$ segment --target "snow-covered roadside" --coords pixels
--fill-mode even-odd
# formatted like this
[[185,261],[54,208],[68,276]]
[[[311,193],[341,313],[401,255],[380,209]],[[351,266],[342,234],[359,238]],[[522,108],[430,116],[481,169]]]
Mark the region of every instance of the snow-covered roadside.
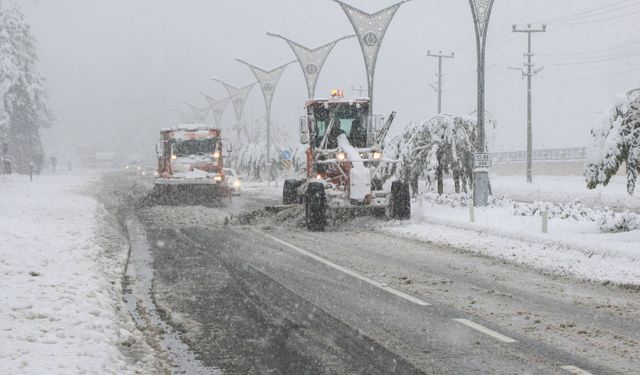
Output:
[[618,209],[626,209],[640,212],[640,191],[632,197],[626,193],[626,176],[614,176],[607,187],[600,186],[592,190],[587,189],[585,180],[583,176],[534,176],[532,184],[527,183],[524,176],[503,176],[491,175],[491,181],[493,193],[496,197],[504,196],[514,200],[529,201],[549,201],[559,203],[567,203],[578,200],[591,207],[600,207],[607,206]]
[[[533,183],[527,183],[524,175],[508,176],[503,176],[492,174],[490,179],[492,191],[495,197],[506,197],[513,200],[526,202],[543,201],[558,203],[570,203],[577,200],[592,208],[609,207],[619,210],[625,209],[640,212],[640,190],[636,194],[631,198],[626,191],[626,176],[613,176],[609,185],[605,187],[599,186],[592,190],[587,189],[584,176],[575,175],[561,176],[533,175]],[[444,178],[444,192],[450,194],[454,192],[454,186],[451,178]],[[420,181],[419,185],[421,192],[425,192],[425,181]]]
[[640,230],[621,233],[602,233],[597,223],[570,219],[549,219],[549,233],[541,233],[541,216],[516,216],[503,207],[492,207],[475,210],[475,223],[470,223],[468,207],[455,208],[419,200],[412,205],[412,220],[406,223],[394,223],[383,225],[383,230],[391,233],[449,246],[537,268],[547,272],[571,276],[591,281],[640,286]]
[[121,283],[127,256],[127,247],[115,229],[109,229],[107,220],[113,220],[95,199],[85,193],[89,184],[99,178],[98,174],[36,176],[32,183],[27,176],[0,176],[0,276],[2,280],[0,290],[0,373],[102,373],[125,374],[152,368],[153,359],[150,350],[140,349],[135,362],[124,353],[133,346],[138,347],[144,342],[124,307]]

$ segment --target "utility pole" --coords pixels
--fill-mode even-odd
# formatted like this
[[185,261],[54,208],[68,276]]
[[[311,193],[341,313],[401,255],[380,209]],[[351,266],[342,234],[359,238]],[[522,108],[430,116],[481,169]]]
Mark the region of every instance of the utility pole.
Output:
[[523,65],[526,67],[526,71],[521,68],[515,68],[521,70],[522,74],[527,77],[527,171],[526,171],[528,183],[532,183],[532,78],[545,68],[543,67],[534,70],[532,60],[533,55],[532,50],[532,34],[537,33],[546,32],[546,25],[542,25],[542,28],[534,29],[531,24],[528,24],[526,29],[518,29],[517,25],[513,25],[513,32],[522,33],[527,33],[528,41],[528,51],[525,55],[527,58],[527,62]]
[[442,78],[443,78],[442,67],[442,60],[445,58],[454,58],[455,54],[453,52],[449,55],[444,55],[441,50],[436,54],[432,54],[431,51],[427,51],[427,56],[430,57],[438,58],[438,72],[436,76],[438,77],[437,87],[432,84],[429,85],[438,93],[438,114],[442,114],[442,94],[443,90],[442,87],[443,83]]

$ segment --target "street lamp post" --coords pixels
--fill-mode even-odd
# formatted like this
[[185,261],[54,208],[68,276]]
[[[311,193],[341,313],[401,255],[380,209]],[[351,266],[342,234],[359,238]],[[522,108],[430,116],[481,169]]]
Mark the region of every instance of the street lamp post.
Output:
[[213,115],[214,121],[217,128],[221,128],[222,117],[227,106],[230,101],[229,97],[218,100],[203,93],[199,93],[205,97],[209,104],[210,109]]
[[240,88],[231,85],[221,80],[216,78],[211,79],[220,83],[224,86],[228,93],[235,110],[236,124],[237,137],[236,142],[240,143],[241,127],[241,123],[244,107],[246,103],[246,100],[251,90],[255,84],[255,82]]
[[261,87],[265,101],[266,109],[266,127],[267,133],[266,138],[266,152],[265,169],[268,170],[270,180],[274,178],[271,160],[271,108],[274,94],[280,79],[286,67],[296,61],[289,62],[269,71],[260,68],[241,59],[236,59],[237,61],[246,65],[251,69]]
[[492,8],[494,0],[469,0],[474,21],[477,51],[477,151],[474,157],[474,183],[473,200],[474,206],[486,206],[488,203],[488,199],[490,191],[489,174],[490,159],[486,149],[485,130],[484,124],[485,114],[485,52],[487,32]]
[[382,41],[390,23],[400,6],[404,3],[411,0],[404,0],[372,14],[365,12],[350,5],[346,4],[339,0],[332,0],[341,6],[355,30],[357,36],[362,50],[367,73],[368,93],[371,102],[370,107],[371,113],[373,113],[374,78],[377,59]]
[[312,49],[301,45],[281,35],[269,32],[267,32],[267,35],[280,38],[287,42],[296,56],[304,75],[308,91],[308,95],[311,100],[315,95],[316,87],[319,76],[323,66],[328,56],[338,42],[342,40],[354,37],[356,35],[351,35],[340,38],[316,48]]
[[192,123],[204,124],[206,122],[206,118],[208,114],[210,109],[209,106],[199,107],[189,103],[184,102],[181,104],[183,104],[189,107],[191,111],[191,116],[190,118]]

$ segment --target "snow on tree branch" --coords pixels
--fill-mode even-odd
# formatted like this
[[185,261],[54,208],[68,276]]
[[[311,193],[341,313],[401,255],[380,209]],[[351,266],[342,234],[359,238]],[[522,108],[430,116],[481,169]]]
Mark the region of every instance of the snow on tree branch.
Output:
[[456,191],[466,191],[471,186],[473,174],[473,155],[475,151],[476,129],[475,121],[471,117],[440,114],[420,124],[410,124],[401,137],[397,137],[392,140],[387,148],[397,153],[400,163],[395,171],[395,175],[402,180],[410,182],[413,187],[414,193],[417,189],[417,180],[420,175],[425,175],[428,184],[437,183],[439,192],[442,193],[442,183],[444,174],[450,173],[454,179]]
[[624,163],[626,168],[627,184],[627,191],[629,195],[633,195],[640,170],[640,89],[635,89],[621,97],[616,105],[611,109],[607,120],[592,129],[592,144],[588,151],[584,174],[588,188],[593,189],[600,185],[606,186]]

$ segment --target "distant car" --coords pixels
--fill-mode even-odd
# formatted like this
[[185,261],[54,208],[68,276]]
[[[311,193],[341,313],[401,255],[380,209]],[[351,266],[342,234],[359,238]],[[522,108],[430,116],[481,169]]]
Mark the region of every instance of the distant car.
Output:
[[142,172],[143,168],[142,164],[140,162],[136,161],[130,161],[125,165],[125,169],[128,173],[135,174],[139,174]]
[[232,189],[235,194],[239,194],[241,190],[242,186],[242,181],[240,177],[236,172],[234,169],[228,168],[224,168],[223,170],[225,175],[227,179],[227,183]]
[[156,167],[147,166],[143,166],[140,171],[140,175],[146,177],[153,177],[157,176],[157,171]]

